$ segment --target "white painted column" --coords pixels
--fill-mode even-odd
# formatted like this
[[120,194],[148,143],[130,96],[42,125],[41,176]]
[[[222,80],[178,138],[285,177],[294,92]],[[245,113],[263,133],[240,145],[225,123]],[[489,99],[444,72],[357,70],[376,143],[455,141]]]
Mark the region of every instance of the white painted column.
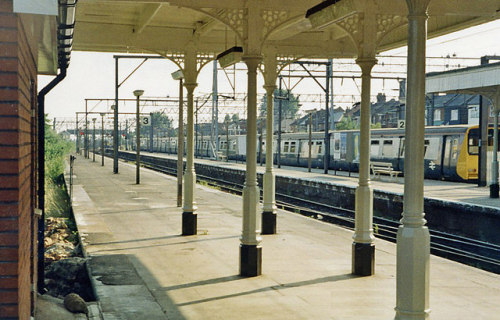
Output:
[[257,218],[258,207],[260,195],[257,180],[257,174],[256,170],[257,166],[256,156],[257,152],[257,68],[262,59],[260,56],[244,56],[243,60],[246,64],[248,69],[247,92],[248,96],[247,115],[246,162],[246,173],[245,182],[243,190],[243,223],[240,250],[240,275],[245,276],[256,276],[261,274],[262,252],[260,245],[261,240],[260,231],[260,219]]
[[409,8],[408,26],[407,94],[404,171],[405,175],[403,217],[397,235],[397,259],[396,320],[417,320],[429,319],[429,279],[430,237],[424,216],[424,139],[425,117],[425,61],[427,10],[428,0],[406,0]]
[[262,226],[262,234],[276,234],[277,214],[277,209],[275,199],[275,176],[273,166],[273,106],[274,92],[276,88],[276,84],[267,84],[263,87],[266,89],[267,101],[266,135],[266,166],[263,178],[263,203]]
[[184,200],[182,222],[182,235],[193,235],[197,234],[197,216],[196,212],[197,208],[194,196],[196,180],[196,176],[194,164],[194,90],[198,83],[186,82],[184,85],[187,91],[187,96],[188,102],[187,106],[186,145],[186,167],[184,177]]
[[353,236],[352,253],[352,273],[357,275],[368,276],[374,274],[374,269],[375,249],[373,231],[373,190],[370,183],[370,137],[371,113],[370,109],[371,77],[371,70],[377,61],[374,57],[369,58],[359,58],[355,61],[360,67],[362,71],[362,80],[360,122],[360,149],[359,172],[359,179],[358,186],[356,190],[355,211],[355,232]]

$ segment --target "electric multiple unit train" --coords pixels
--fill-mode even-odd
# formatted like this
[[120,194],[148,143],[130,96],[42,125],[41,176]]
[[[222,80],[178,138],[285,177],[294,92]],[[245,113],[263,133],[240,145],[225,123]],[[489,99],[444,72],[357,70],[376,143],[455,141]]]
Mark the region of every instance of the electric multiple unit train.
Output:
[[[424,178],[433,179],[473,182],[478,179],[479,131],[478,126],[457,125],[453,126],[425,127]],[[317,168],[323,168],[325,159],[325,141],[329,149],[328,166],[331,170],[357,171],[359,163],[359,130],[348,130],[344,131],[334,131],[329,134],[329,139],[325,139],[324,131],[312,133],[311,146],[311,166]],[[392,163],[393,169],[404,172],[405,136],[404,129],[371,129],[370,156],[372,161]],[[309,133],[283,133],[281,137],[279,161],[281,165],[307,167],[309,160]],[[230,136],[220,135],[218,140],[219,148],[219,154],[230,160],[244,161],[246,157],[246,135]],[[177,137],[153,139],[153,152],[177,153]],[[212,145],[207,139],[198,137],[195,142],[195,155],[199,157],[208,157],[214,154]],[[265,136],[259,136],[257,159],[265,160]],[[278,161],[277,137],[275,134],[273,143],[274,163]],[[493,140],[493,128],[489,128],[488,140],[489,144],[488,151],[491,155]],[[141,141],[141,149],[151,151],[149,141],[145,137]]]

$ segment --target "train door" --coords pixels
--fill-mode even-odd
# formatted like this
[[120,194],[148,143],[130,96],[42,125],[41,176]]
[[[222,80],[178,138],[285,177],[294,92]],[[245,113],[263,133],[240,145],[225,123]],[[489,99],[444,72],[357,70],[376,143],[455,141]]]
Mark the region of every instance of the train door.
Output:
[[458,158],[459,136],[444,136],[444,146],[442,160],[442,177],[449,179],[454,179],[456,176],[456,167]]

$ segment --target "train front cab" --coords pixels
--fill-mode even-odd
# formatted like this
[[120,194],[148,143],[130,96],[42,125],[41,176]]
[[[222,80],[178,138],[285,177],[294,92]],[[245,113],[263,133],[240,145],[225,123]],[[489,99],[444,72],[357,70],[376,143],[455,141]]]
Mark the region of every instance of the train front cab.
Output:
[[[474,127],[459,126],[455,127],[432,127],[426,128],[426,132],[424,140],[424,178],[431,179],[466,182],[474,182],[477,178],[478,144],[478,139],[475,135]],[[398,170],[404,171],[404,137],[401,136],[401,143],[399,155],[399,161],[400,165]],[[472,128],[472,137],[469,133]]]
[[[480,142],[479,137],[479,126],[473,126],[468,129],[466,135],[467,140],[463,142],[462,150],[466,150],[466,152],[461,153],[459,159],[460,164],[457,170],[458,175],[469,181],[477,181],[478,177],[479,146]],[[494,129],[491,125],[488,130],[488,134],[487,165],[487,172],[491,172],[491,163],[493,152],[493,139]]]

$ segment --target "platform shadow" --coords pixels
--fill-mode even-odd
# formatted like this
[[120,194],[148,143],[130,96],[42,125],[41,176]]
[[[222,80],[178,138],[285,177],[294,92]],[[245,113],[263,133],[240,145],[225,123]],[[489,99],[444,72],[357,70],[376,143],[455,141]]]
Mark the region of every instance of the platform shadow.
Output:
[[91,243],[92,246],[106,245],[113,244],[127,243],[138,242],[148,241],[159,240],[164,240],[174,238],[180,238],[183,236],[179,235],[168,235],[170,236],[155,237],[147,238],[135,239],[129,240],[115,241],[105,242],[95,243]]
[[[280,284],[273,286],[269,286],[257,289],[234,293],[220,296],[197,300],[179,304],[176,305],[179,307],[196,304],[242,296],[259,293],[270,291],[274,291],[311,285],[353,279],[359,277],[350,273],[348,274],[344,274],[313,279],[289,283]],[[240,276],[228,276],[209,280],[201,281],[189,284],[176,286],[181,288],[192,287],[199,285],[213,284],[237,280],[237,279],[246,279]],[[173,290],[172,287],[166,287],[165,290]]]
[[[115,252],[129,250],[134,250],[141,249],[158,247],[162,247],[178,245],[195,243],[202,242],[228,239],[235,238],[239,238],[239,236],[226,236],[228,237],[207,238],[190,240],[171,243],[154,244],[141,246],[131,247],[107,249],[95,251],[99,253],[108,252]],[[158,239],[179,238],[184,238],[187,236],[178,235],[174,236],[170,236],[161,238]],[[130,241],[124,241],[127,242],[136,242],[132,240]],[[145,241],[147,240],[142,240]],[[120,242],[115,242],[118,243]]]

